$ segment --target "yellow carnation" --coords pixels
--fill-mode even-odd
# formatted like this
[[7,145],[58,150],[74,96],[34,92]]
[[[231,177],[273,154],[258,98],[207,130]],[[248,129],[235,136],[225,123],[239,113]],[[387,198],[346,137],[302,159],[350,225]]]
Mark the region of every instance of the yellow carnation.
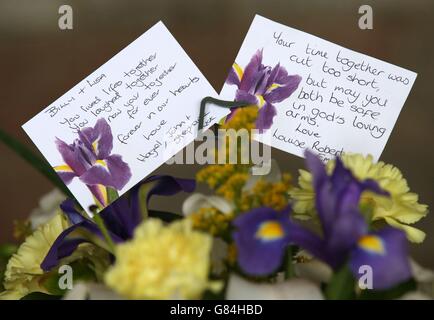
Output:
[[[341,157],[345,166],[353,172],[354,176],[360,180],[368,179],[369,178],[375,180],[382,188],[390,193],[390,197],[385,197],[377,195],[371,192],[365,192],[362,196],[362,203],[369,204],[372,210],[371,215],[372,222],[383,220],[393,227],[399,228],[405,231],[409,240],[413,242],[419,243],[423,241],[425,237],[425,233],[420,230],[408,225],[416,222],[427,215],[428,206],[418,203],[418,195],[410,192],[407,182],[403,177],[399,169],[389,164],[382,162],[374,163],[372,156],[365,157],[359,154],[345,154]],[[294,200],[293,210],[299,215],[310,216],[314,211],[314,193],[312,185],[312,177],[310,173],[304,170],[300,170],[300,175],[298,180],[299,188],[295,188],[289,192]],[[331,173],[335,163],[333,159],[326,164],[327,172]]]
[[11,257],[6,268],[4,283],[5,291],[0,294],[0,299],[19,299],[32,292],[36,292],[49,293],[40,283],[44,275],[44,271],[39,267],[54,242],[58,236],[68,225],[67,221],[61,214],[57,214],[48,222],[37,229],[32,235],[28,236],[23,244],[19,248],[16,254]]
[[116,261],[113,267],[106,273],[105,280],[108,285],[123,296],[134,299],[198,299],[206,289],[218,289],[219,283],[210,282],[208,276],[210,265],[210,253],[212,242],[211,236],[198,231],[193,231],[190,220],[184,220],[165,226],[159,219],[148,219],[136,229],[134,237],[131,241],[121,244],[115,249]]
[[[40,226],[29,236],[25,240],[16,253],[9,259],[4,278],[4,287],[6,290],[0,294],[0,300],[14,300],[19,299],[33,292],[50,293],[44,286],[44,282],[50,277],[58,273],[56,268],[49,272],[44,272],[40,266],[57,237],[70,225],[65,216],[60,211],[46,223]],[[69,264],[77,260],[85,258],[89,260],[97,277],[106,270],[109,260],[109,254],[103,250],[89,243],[83,243],[70,255],[62,259],[59,265]]]

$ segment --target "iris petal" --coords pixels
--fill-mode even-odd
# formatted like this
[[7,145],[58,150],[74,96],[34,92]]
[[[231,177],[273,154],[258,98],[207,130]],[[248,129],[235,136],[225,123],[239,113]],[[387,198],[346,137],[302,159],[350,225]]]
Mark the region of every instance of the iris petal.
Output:
[[68,165],[77,175],[81,175],[86,169],[80,160],[79,154],[77,153],[76,149],[73,145],[69,145],[60,139],[56,137],[56,146],[66,165]]
[[[265,130],[270,128],[273,122],[273,119],[277,112],[273,104],[280,102],[286,99],[297,89],[301,79],[299,75],[288,76],[286,69],[278,64],[273,68],[262,65],[263,54],[263,50],[258,50],[252,57],[249,63],[243,71],[239,65],[235,63],[230,70],[226,83],[237,85],[238,89],[235,97],[235,101],[242,101],[252,105],[256,105],[261,109],[265,109],[259,112],[256,124],[256,128],[262,133]],[[227,122],[233,115],[236,110],[231,110],[231,114],[226,119]]]
[[239,86],[240,90],[254,94],[255,93],[255,89],[262,75],[260,72],[263,67],[262,62],[263,50],[258,50],[253,56],[247,66],[245,67],[243,77]]
[[226,83],[238,86],[240,85],[242,77],[243,77],[243,70],[238,64],[234,63],[229,72],[229,74],[226,80]]
[[105,159],[106,166],[95,165],[88,170],[80,176],[80,180],[84,183],[90,185],[95,185],[99,184],[111,187],[120,190],[124,187],[131,177],[131,172],[128,164],[123,161],[121,155],[111,155]]
[[259,131],[261,133],[270,128],[273,123],[273,118],[276,116],[277,112],[275,107],[271,103],[267,102],[266,101],[262,108],[259,109],[258,116],[256,122],[256,127]]
[[84,128],[80,131],[79,135],[81,140],[87,142],[87,148],[94,150],[95,153],[98,159],[104,159],[109,156],[112,150],[113,146],[113,138],[112,134],[111,129],[107,122],[103,117],[98,120],[93,128],[91,127]]
[[271,103],[275,103],[280,102],[288,98],[297,89],[299,84],[301,81],[301,77],[297,75],[292,76],[288,76],[288,82],[279,84],[274,82],[268,89],[266,94],[264,94],[264,98]]
[[371,268],[372,272],[372,279],[373,289],[381,290],[390,288],[411,278],[411,270],[408,258],[407,240],[404,232],[400,230],[391,227],[387,227],[378,232],[368,236],[372,239],[379,238],[382,247],[381,250],[373,250],[372,246],[367,250],[366,244],[363,244],[363,239],[352,253],[350,259],[350,266],[355,278],[360,277],[360,271],[362,266],[367,266]]
[[66,165],[64,165],[53,167],[53,168],[65,184],[68,184],[77,176],[70,166]]
[[285,249],[289,242],[290,225],[289,216],[289,209],[279,212],[269,208],[258,208],[242,214],[233,221],[236,230],[233,235],[237,248],[238,255],[237,257],[239,266],[248,274],[257,276],[261,276],[269,274],[275,271],[281,264],[285,253]]
[[304,247],[316,256],[326,262],[336,270],[345,263],[351,253],[357,245],[358,241],[367,233],[368,227],[359,209],[360,196],[364,190],[369,190],[385,194],[375,182],[367,180],[361,182],[357,180],[349,170],[345,168],[339,158],[336,159],[336,164],[333,172],[331,176],[328,175],[324,165],[319,158],[307,150],[305,154],[307,164],[313,176],[313,185],[315,192],[315,205],[322,228],[323,238],[319,241],[309,232],[300,228],[293,228],[293,241],[297,244]]

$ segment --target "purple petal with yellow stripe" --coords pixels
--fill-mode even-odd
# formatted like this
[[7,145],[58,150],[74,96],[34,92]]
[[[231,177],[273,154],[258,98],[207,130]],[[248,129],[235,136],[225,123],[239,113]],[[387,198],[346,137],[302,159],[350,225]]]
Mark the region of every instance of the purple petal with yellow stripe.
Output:
[[231,68],[229,72],[228,78],[226,79],[226,83],[233,85],[239,86],[241,82],[241,80],[243,76],[243,70],[238,64],[234,63]]
[[113,139],[111,129],[107,122],[102,118],[98,120],[93,128],[91,127],[84,128],[79,132],[79,136],[81,141],[86,142],[87,147],[95,152],[97,159],[104,159],[109,156],[112,150],[113,146]]
[[65,166],[61,166],[54,168],[57,173],[64,183],[67,185],[76,177],[77,177],[76,173],[73,172],[69,167],[70,166],[63,165]]
[[104,186],[100,184],[96,184],[94,185],[87,185],[88,188],[91,192],[97,202],[94,202],[100,207],[105,207],[108,205],[108,201],[107,188]]
[[297,75],[292,76],[288,76],[287,82],[281,83],[282,84],[275,83],[271,84],[267,89],[267,91],[264,95],[264,99],[272,103],[276,103],[281,102],[291,96],[293,92],[297,89],[302,78]]
[[277,270],[282,263],[285,253],[285,249],[289,241],[290,224],[289,215],[289,209],[279,212],[272,209],[263,207],[242,214],[235,219],[233,223],[236,230],[233,235],[237,249],[237,257],[240,268],[247,274],[255,276],[260,276],[267,275]]
[[78,175],[78,176],[85,172],[86,168],[84,164],[80,155],[80,151],[76,147],[76,143],[69,145],[57,137],[55,143],[57,148],[65,163],[66,164],[58,167],[64,168],[67,167],[72,171]]
[[131,178],[131,172],[128,164],[123,161],[121,155],[110,155],[103,160],[99,160],[88,170],[80,176],[80,180],[84,183],[90,185],[98,185],[98,184],[114,188],[120,191]]
[[[256,127],[261,133],[265,130],[270,128],[273,122],[274,117],[277,113],[273,103],[278,103],[288,98],[298,87],[302,77],[297,75],[289,76],[285,68],[278,63],[275,67],[266,66],[262,64],[263,56],[263,50],[258,50],[252,57],[250,61],[247,65],[244,70],[235,62],[229,73],[226,83],[232,85],[236,85],[238,89],[235,96],[235,101],[241,101],[249,104],[256,105],[260,108],[256,123]],[[226,121],[229,121],[237,109],[231,109],[231,113],[226,117]]]
[[350,267],[353,273],[356,278],[360,277],[360,271],[362,266],[367,266],[371,268],[372,272],[372,281],[373,289],[380,290],[388,289],[398,284],[410,279],[412,275],[408,255],[407,240],[404,232],[400,230],[390,227],[386,227],[378,232],[365,235],[358,240],[357,246],[352,252],[350,259]]
[[127,163],[123,161],[121,156],[116,154],[111,154],[113,146],[113,138],[110,126],[104,118],[100,118],[96,123],[94,127],[87,127],[78,132],[78,139],[75,139],[73,143],[69,145],[56,137],[56,146],[63,159],[65,164],[54,167],[55,171],[59,174],[60,178],[67,184],[71,183],[74,178],[78,177],[80,181],[86,184],[100,205],[104,207],[107,203],[105,187],[109,187],[119,190],[123,189],[130,179],[132,175],[129,167]]

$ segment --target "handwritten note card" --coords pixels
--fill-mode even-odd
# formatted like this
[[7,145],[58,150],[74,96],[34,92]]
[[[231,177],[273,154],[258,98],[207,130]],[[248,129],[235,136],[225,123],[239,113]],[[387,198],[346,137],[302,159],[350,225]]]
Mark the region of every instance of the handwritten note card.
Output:
[[[197,131],[200,101],[207,95],[216,96],[215,91],[167,29],[162,22],[159,22],[124,49],[29,121],[22,126],[32,140],[70,189],[85,210],[94,204],[104,208],[110,201],[110,193],[117,192],[120,196],[179,151],[197,136]],[[225,109],[210,106],[205,116],[205,127],[209,127],[227,114]]]
[[[267,127],[263,133],[257,136],[258,140],[295,155],[302,156],[305,148],[311,149],[326,160],[345,152],[355,152],[374,155],[375,160],[379,158],[416,77],[415,73],[368,56],[353,51],[306,33],[291,28],[260,16],[256,16],[241,47],[230,74],[221,92],[221,97],[230,100],[248,101],[265,109],[259,112],[257,124]],[[271,118],[273,123],[267,125]]]

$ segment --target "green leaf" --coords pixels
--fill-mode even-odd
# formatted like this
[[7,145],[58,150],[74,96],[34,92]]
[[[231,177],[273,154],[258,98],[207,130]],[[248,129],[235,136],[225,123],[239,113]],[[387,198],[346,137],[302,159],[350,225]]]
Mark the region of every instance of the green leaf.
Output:
[[[91,282],[96,281],[96,275],[92,269],[89,265],[88,260],[82,259],[73,262],[69,264],[72,269],[73,284],[79,281],[87,282]],[[69,289],[61,289],[59,286],[59,280],[65,274],[59,273],[56,267],[44,280],[42,284],[45,289],[52,295],[57,296],[63,296]]]
[[327,299],[332,300],[340,300],[355,299],[355,280],[352,274],[350,269],[346,266],[345,266],[339,270],[335,273],[333,275],[330,281],[327,285],[325,289],[325,295]]
[[183,216],[174,213],[161,211],[153,210],[149,210],[149,217],[162,219],[162,221],[169,222],[169,223],[175,221],[175,220],[179,220],[183,218]]
[[101,217],[99,212],[94,212],[93,219],[93,220],[97,225],[103,236],[110,250],[110,252],[114,253],[115,249],[115,245],[106,226],[104,221]]
[[18,248],[17,245],[13,244],[4,244],[0,245],[0,260],[7,260],[16,252]]
[[63,274],[58,274],[54,271],[48,276],[44,280],[42,284],[42,285],[51,295],[58,296],[62,296],[66,293],[67,289],[64,290],[60,289],[59,284],[59,280],[62,275]]
[[36,155],[28,148],[16,139],[0,129],[0,141],[1,141],[19,156],[26,161],[38,171],[42,174],[48,179],[56,186],[66,195],[73,198],[73,197],[69,190],[50,165],[42,158]]
[[140,186],[138,195],[140,208],[143,220],[147,219],[149,215],[147,205],[147,201],[148,195],[150,191],[154,186],[156,182],[148,182]]

